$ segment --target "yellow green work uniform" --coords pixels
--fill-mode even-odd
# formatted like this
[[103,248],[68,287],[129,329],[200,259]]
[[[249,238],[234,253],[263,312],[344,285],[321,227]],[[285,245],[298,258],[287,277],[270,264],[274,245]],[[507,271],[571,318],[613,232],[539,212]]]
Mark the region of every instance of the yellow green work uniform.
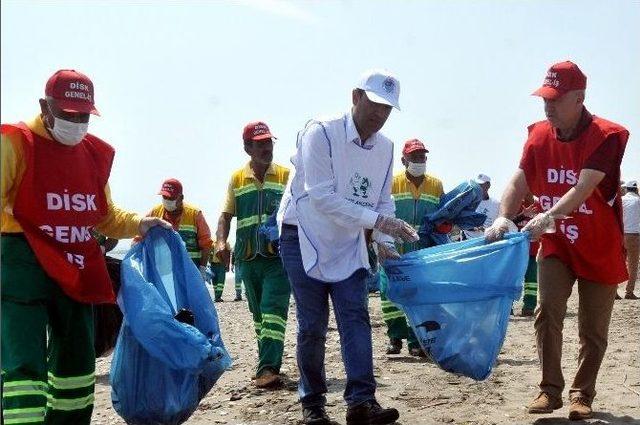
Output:
[[[226,268],[212,250],[210,257],[210,264],[213,275],[213,282],[215,297],[216,301],[221,301],[225,283],[226,275]],[[230,245],[227,242],[227,249],[231,249]]]
[[[443,192],[442,181],[426,173],[420,186],[416,187],[407,177],[405,172],[394,176],[392,186],[392,194],[395,204],[395,216],[405,221],[419,231],[424,215],[436,210]],[[406,320],[405,314],[394,305],[386,296],[386,288],[388,280],[385,275],[381,280],[381,301],[383,317],[388,329],[387,333],[390,339],[407,339],[409,349],[420,347],[415,335]],[[428,247],[419,241],[415,243],[408,243],[396,244],[399,253],[402,254]]]
[[[92,305],[78,302],[66,295],[57,283],[46,274],[24,236],[22,228],[11,212],[26,169],[25,152],[23,146],[22,133],[11,133],[0,138],[1,199],[2,209],[0,222],[1,236],[1,299],[2,415],[3,423],[7,425],[24,424],[90,424],[93,409],[95,376],[94,327]],[[107,216],[95,229],[107,236],[118,239],[134,237],[142,217],[119,209],[112,203],[108,186],[105,189],[108,207]],[[52,140],[41,119],[38,117],[26,125],[32,132],[43,138]]]
[[233,173],[229,186],[223,212],[237,217],[236,238],[234,249],[235,269],[244,283],[249,308],[253,316],[255,330],[258,340],[259,360],[256,372],[257,377],[267,368],[279,373],[281,365],[290,294],[290,286],[278,252],[259,229],[269,216],[276,213],[289,175],[289,169],[273,163],[268,168],[262,184],[255,176],[249,164]]

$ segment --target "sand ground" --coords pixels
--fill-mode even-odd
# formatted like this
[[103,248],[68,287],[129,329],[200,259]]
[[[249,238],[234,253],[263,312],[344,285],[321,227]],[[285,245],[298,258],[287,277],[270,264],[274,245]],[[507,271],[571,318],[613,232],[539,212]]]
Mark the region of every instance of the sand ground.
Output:
[[[529,415],[524,407],[537,393],[537,384],[540,376],[534,338],[533,319],[516,316],[511,319],[503,348],[492,374],[486,381],[478,382],[443,371],[433,364],[409,356],[405,348],[401,355],[389,356],[385,354],[386,328],[382,320],[379,296],[370,297],[370,307],[374,346],[374,365],[378,386],[377,397],[382,405],[396,407],[401,413],[399,424],[569,424],[565,390],[565,407],[547,415]],[[295,361],[295,308],[291,306],[286,338],[282,372],[286,377],[285,386],[276,390],[261,390],[254,387],[250,379],[254,371],[257,347],[253,332],[253,324],[246,302],[233,302],[233,278],[226,283],[225,302],[216,304],[225,343],[234,360],[233,368],[225,373],[186,424],[298,424],[301,416],[296,387],[298,373]],[[623,300],[616,301],[610,328],[609,345],[600,373],[594,407],[595,417],[586,423],[601,424],[640,424],[640,301]],[[342,399],[345,382],[336,327],[332,318],[327,344],[328,413],[338,423],[345,423],[346,408]],[[111,358],[97,359],[96,401],[93,420],[94,424],[125,424],[112,408],[108,378]],[[565,322],[563,367],[566,381],[570,384],[576,369],[578,352],[577,315],[577,290],[573,291]]]

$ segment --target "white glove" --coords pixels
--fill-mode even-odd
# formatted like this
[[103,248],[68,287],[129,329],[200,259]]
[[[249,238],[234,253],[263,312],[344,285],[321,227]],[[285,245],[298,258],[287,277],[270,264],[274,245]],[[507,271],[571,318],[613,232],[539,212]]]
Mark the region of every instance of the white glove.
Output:
[[386,260],[391,259],[398,259],[401,257],[396,248],[394,242],[377,242],[377,251],[379,262],[382,263]]
[[199,270],[204,281],[206,282],[207,280],[207,271],[206,266],[202,265],[200,265],[199,268]]
[[540,213],[533,217],[524,227],[521,231],[528,231],[530,234],[530,239],[534,241],[538,239],[545,233],[555,233],[556,230],[554,218],[548,212]]
[[416,231],[409,224],[402,220],[397,218],[380,214],[377,219],[374,228],[385,234],[391,236],[395,239],[398,239],[410,243],[418,241],[419,237]]
[[502,216],[497,218],[489,228],[485,229],[484,235],[486,242],[490,243],[499,240],[503,238],[505,233],[510,232],[517,232],[517,227],[514,222]]

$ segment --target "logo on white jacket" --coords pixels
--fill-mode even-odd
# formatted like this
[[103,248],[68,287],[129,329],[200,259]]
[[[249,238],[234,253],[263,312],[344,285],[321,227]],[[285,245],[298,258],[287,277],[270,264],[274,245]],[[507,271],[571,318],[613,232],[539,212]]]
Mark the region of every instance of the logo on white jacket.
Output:
[[353,196],[364,198],[368,198],[367,192],[371,184],[369,178],[365,176],[361,176],[357,171],[350,179],[350,184],[353,190]]

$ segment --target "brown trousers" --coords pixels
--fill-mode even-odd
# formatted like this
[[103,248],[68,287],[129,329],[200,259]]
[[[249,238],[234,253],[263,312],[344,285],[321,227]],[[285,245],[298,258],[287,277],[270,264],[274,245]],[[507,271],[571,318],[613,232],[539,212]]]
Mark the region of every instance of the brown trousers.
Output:
[[634,293],[635,285],[638,275],[638,268],[640,253],[640,234],[625,233],[624,238],[624,244],[626,251],[626,260],[629,277],[626,287],[625,294],[630,295]]
[[536,312],[535,329],[538,352],[542,370],[542,379],[539,385],[541,390],[560,398],[565,384],[561,366],[563,332],[563,324],[567,307],[567,303],[575,281],[578,280],[579,301],[578,318],[580,347],[578,361],[578,369],[569,393],[570,397],[581,396],[591,401],[596,393],[595,388],[598,372],[607,347],[609,325],[617,286],[600,284],[582,279],[578,279],[570,268],[555,257],[546,257],[538,262],[539,305]]

